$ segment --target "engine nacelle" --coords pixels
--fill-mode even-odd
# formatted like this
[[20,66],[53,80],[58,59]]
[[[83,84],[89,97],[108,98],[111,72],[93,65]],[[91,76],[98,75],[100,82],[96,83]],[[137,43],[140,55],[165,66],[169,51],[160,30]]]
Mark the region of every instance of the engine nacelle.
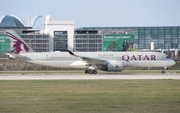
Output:
[[121,61],[113,60],[109,61],[108,60],[107,64],[102,67],[101,70],[106,71],[117,71],[115,72],[119,71],[122,71],[123,69],[123,65]]

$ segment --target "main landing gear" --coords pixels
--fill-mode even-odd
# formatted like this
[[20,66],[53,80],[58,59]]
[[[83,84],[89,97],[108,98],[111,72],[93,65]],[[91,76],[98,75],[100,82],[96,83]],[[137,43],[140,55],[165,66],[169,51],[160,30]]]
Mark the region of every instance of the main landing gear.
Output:
[[162,74],[165,74],[166,68],[168,67],[163,67]]
[[84,73],[89,74],[97,74],[97,70],[93,70],[89,69],[84,71],[86,72]]
[[85,73],[88,74],[97,74],[97,69],[96,71],[97,67],[96,65],[90,65],[86,71],[85,69]]

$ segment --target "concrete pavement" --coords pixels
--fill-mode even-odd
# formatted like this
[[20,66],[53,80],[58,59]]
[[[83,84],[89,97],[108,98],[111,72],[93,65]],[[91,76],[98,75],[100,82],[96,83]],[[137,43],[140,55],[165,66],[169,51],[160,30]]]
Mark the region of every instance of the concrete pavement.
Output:
[[32,74],[22,75],[14,74],[16,75],[8,74],[3,74],[5,75],[0,75],[0,80],[95,80],[106,79],[110,79],[114,80],[117,79],[121,80],[126,79],[180,79],[180,75],[178,74],[157,74],[153,75],[149,74],[143,74],[137,75],[139,74],[135,74],[127,75],[129,74],[123,75],[122,74],[120,75],[110,74],[106,75],[100,74],[102,75],[95,74],[97,75],[85,74],[76,75],[74,74],[62,75],[54,74],[50,75],[38,74]]

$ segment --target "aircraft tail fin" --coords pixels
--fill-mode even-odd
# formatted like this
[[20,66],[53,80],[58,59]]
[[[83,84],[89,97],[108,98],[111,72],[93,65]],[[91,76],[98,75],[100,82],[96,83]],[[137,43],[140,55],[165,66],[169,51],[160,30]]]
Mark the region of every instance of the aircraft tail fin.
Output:
[[26,53],[30,52],[34,52],[22,38],[13,30],[6,30],[7,35],[9,36],[10,42],[10,47],[11,45],[10,50],[17,54]]

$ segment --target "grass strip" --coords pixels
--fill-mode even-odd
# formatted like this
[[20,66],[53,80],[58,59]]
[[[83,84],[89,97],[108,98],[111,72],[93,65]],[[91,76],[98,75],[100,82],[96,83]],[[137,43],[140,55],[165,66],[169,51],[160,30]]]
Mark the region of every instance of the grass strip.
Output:
[[0,113],[73,113],[83,113],[87,112],[96,113],[154,113],[176,113],[180,111],[180,80],[39,80],[25,81],[19,80],[21,81],[0,81]]

